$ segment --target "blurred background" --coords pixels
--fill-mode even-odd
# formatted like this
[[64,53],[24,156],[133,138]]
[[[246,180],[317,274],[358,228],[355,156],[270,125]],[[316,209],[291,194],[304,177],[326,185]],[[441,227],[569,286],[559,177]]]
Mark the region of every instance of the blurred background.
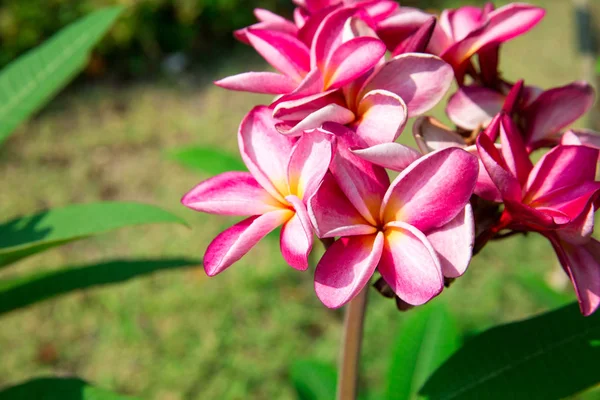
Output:
[[[292,4],[284,0],[5,0],[0,3],[0,67],[39,43],[76,18],[102,6],[120,4],[128,7],[93,55],[84,73],[35,118],[22,126],[0,149],[0,173],[4,187],[0,192],[3,219],[50,207],[101,200],[135,200],[159,205],[189,220],[192,229],[176,226],[139,227],[62,247],[20,262],[19,272],[46,271],[109,258],[180,256],[200,258],[210,239],[236,220],[190,212],[178,203],[182,195],[208,174],[183,168],[171,159],[172,151],[190,145],[216,146],[237,155],[236,130],[243,116],[253,105],[269,102],[269,97],[225,91],[212,85],[214,79],[245,71],[266,69],[252,50],[234,42],[231,31],[254,23],[252,8],[260,7],[291,16]],[[286,266],[279,254],[277,238],[264,240],[249,255],[218,277],[207,279],[201,267],[160,272],[117,285],[80,291],[0,316],[0,388],[37,376],[77,376],[118,392],[159,400],[226,399],[295,399],[288,375],[290,363],[299,358],[313,358],[335,364],[343,312],[328,310],[317,300],[312,287],[312,272],[299,273]],[[532,235],[491,243],[475,258],[467,273],[434,301],[446,303],[456,318],[465,338],[488,327],[550,309],[576,299],[549,245],[543,238]],[[573,4],[566,0],[530,0],[547,8],[547,16],[532,32],[505,45],[501,54],[501,69],[508,80],[525,79],[526,84],[549,88],[582,78],[585,70],[578,49]],[[406,315],[397,311],[394,303],[371,290],[363,351],[362,386],[375,389],[382,386],[389,360],[389,346]],[[401,4],[431,9],[470,4],[474,1],[408,0]],[[0,281],[17,275],[13,267],[0,271]],[[410,125],[400,138],[403,143],[412,143]],[[432,113],[445,121],[442,104]]]

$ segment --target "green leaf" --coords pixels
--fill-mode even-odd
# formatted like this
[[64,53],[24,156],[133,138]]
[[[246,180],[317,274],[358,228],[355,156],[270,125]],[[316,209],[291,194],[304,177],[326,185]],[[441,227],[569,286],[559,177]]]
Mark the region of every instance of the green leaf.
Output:
[[293,363],[290,370],[291,379],[298,395],[299,400],[329,400],[334,399],[336,394],[337,374],[335,368],[329,364],[313,360],[298,360]]
[[573,304],[557,310],[526,320],[495,327],[486,331],[470,340],[432,375],[420,392],[429,398],[438,400],[461,399],[513,399],[542,400],[561,399],[581,391],[600,382],[598,363],[600,356],[600,346],[594,344],[600,342],[600,312],[586,318],[581,315],[577,304]]
[[23,400],[27,399],[44,400],[136,400],[133,397],[120,395],[106,390],[95,387],[80,379],[76,378],[36,378],[15,386],[6,389],[0,392],[0,400]]
[[0,267],[7,265],[23,258],[53,247],[93,235],[128,226],[152,223],[185,223],[182,219],[155,206],[140,203],[120,202],[103,202],[96,203],[72,205],[46,211],[33,215],[17,218],[6,223],[0,224]]
[[387,389],[385,399],[391,400],[395,399],[402,400],[416,399],[418,390],[434,370],[442,364],[460,345],[460,338],[456,323],[452,316],[441,303],[434,303],[406,313],[407,317],[397,335],[392,351],[392,357],[387,380]]
[[200,265],[202,260],[186,259],[158,259],[156,260],[118,260],[92,265],[67,267],[58,271],[34,274],[14,279],[0,281],[0,315],[47,299],[74,291],[102,285],[112,284],[126,281],[130,279],[159,271],[180,268],[187,268]]
[[539,274],[523,271],[518,271],[515,277],[518,284],[522,286],[527,292],[531,296],[535,299],[538,304],[553,308],[563,306],[570,303],[573,297],[574,296],[559,292],[550,287]]
[[121,11],[122,7],[112,7],[97,11],[76,21],[63,29],[44,43],[13,62],[0,72],[0,143],[6,139],[17,126],[46,103],[72,79],[86,64],[89,52],[105,33],[116,19]]
[[190,147],[181,149],[174,150],[169,153],[169,157],[186,167],[194,170],[212,175],[216,175],[224,172],[233,171],[246,171],[247,169],[242,161],[238,157],[216,148],[202,147]]

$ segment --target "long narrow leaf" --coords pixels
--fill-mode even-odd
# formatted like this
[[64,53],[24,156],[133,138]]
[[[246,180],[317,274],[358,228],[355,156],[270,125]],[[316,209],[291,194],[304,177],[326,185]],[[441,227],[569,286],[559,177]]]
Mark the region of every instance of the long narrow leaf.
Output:
[[80,379],[76,378],[37,378],[7,389],[0,391],[0,400],[66,400],[135,400],[133,397],[120,395],[106,390],[95,387]]
[[434,303],[408,313],[401,330],[398,332],[392,352],[392,358],[387,380],[388,384],[385,399],[390,400],[403,400],[416,399],[418,390],[434,370],[442,364],[459,346],[460,337],[455,321],[452,316],[443,305]]
[[159,259],[155,260],[117,260],[94,265],[68,267],[63,270],[31,275],[11,280],[0,281],[0,315],[47,299],[74,291],[102,285],[114,284],[159,271],[193,267],[201,264],[201,260],[187,259]]
[[17,126],[42,106],[70,81],[86,64],[88,55],[91,49],[107,31],[121,12],[122,7],[111,7],[93,13],[84,17],[68,26],[44,43],[10,64],[0,72],[0,143],[8,137]]
[[231,154],[216,148],[204,147],[189,147],[170,151],[169,157],[187,168],[212,175],[216,175],[228,171],[246,171],[247,169],[242,161],[237,157]]
[[577,304],[573,304],[557,310],[526,320],[496,327],[484,332],[470,340],[432,375],[421,390],[421,393],[431,399],[442,400],[458,399],[515,400],[546,400],[561,399],[579,392],[600,382],[598,363],[600,359],[600,312],[586,318],[581,315]]
[[34,215],[17,218],[6,223],[0,224],[0,267],[4,266],[23,258],[50,248],[93,235],[128,226],[153,223],[185,223],[182,219],[155,206],[140,203],[122,202],[103,202],[96,203],[72,205],[42,212]]

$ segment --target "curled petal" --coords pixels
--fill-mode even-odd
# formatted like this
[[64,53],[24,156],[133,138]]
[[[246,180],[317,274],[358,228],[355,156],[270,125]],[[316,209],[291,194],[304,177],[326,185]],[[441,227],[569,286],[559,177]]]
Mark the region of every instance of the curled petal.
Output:
[[366,221],[350,202],[341,190],[331,174],[327,174],[318,190],[309,200],[309,206],[308,211],[312,222],[317,232],[318,237],[323,238],[330,238],[342,236],[348,236],[372,234],[378,230]]
[[275,124],[276,129],[283,135],[300,135],[304,131],[318,128],[326,122],[338,123],[339,124],[344,125],[354,121],[355,117],[354,113],[346,108],[337,104],[333,103],[325,106],[311,113],[297,123],[281,122]]
[[385,54],[386,50],[385,44],[377,39],[369,37],[358,37],[341,44],[331,55],[327,61],[323,72],[324,78],[324,90],[340,88],[361,76],[375,66]]
[[291,92],[297,87],[297,83],[293,79],[281,74],[269,72],[248,72],[227,77],[215,82],[215,85],[226,89],[238,91],[244,91],[256,93],[275,94],[283,94]]
[[369,148],[352,150],[352,152],[364,160],[391,170],[397,171],[401,171],[408,167],[412,163],[422,156],[421,154],[415,150],[407,146],[395,142],[393,143],[386,143],[375,145]]
[[234,225],[221,233],[209,244],[204,257],[204,265],[205,271],[209,276],[213,276],[221,272],[237,261],[242,257],[265,236],[276,228],[284,223],[294,215],[293,211],[289,210],[277,210],[258,216],[254,216],[246,219]]
[[440,262],[444,277],[455,278],[461,276],[466,270],[470,262],[472,255],[475,236],[475,229],[473,213],[470,203],[455,218],[448,223],[428,233],[427,238],[435,250]]
[[497,188],[504,200],[508,200],[520,203],[522,200],[522,191],[518,180],[508,169],[498,150],[490,138],[484,134],[479,134],[477,141],[477,147],[480,160],[485,167],[492,181]]
[[446,22],[443,26],[451,38],[456,42],[464,39],[472,32],[481,26],[484,21],[482,9],[478,7],[469,6],[465,6],[454,10],[448,10],[445,21]]
[[381,209],[381,217],[385,224],[394,221],[402,221],[411,225],[423,232],[442,226],[456,217],[465,207],[473,193],[478,174],[478,162],[476,157],[461,149],[451,148],[434,152],[419,159],[401,173],[391,185],[386,194]]
[[325,253],[318,264],[315,273],[315,290],[319,299],[329,308],[339,308],[354,298],[367,284],[374,272],[381,257],[383,246],[383,232],[376,234],[346,237],[337,240]]
[[255,178],[248,172],[227,172],[204,181],[199,184],[184,196],[181,201],[183,205],[194,210],[208,213],[224,215],[238,215],[243,216],[264,214],[268,212],[283,208],[284,206],[259,185]]
[[399,43],[397,47],[393,50],[392,55],[395,56],[407,53],[425,53],[434,31],[436,24],[436,19],[432,16],[415,32]]
[[400,7],[392,14],[378,24],[377,29],[377,34],[386,44],[389,50],[391,51],[397,48],[401,42],[405,40],[416,31],[431,18],[431,14],[425,12],[415,8],[409,7]]
[[583,146],[563,146],[562,145],[554,148],[544,155],[535,166],[531,173],[527,182],[525,198],[527,202],[533,202],[549,193],[565,187],[576,185],[581,185],[587,182],[593,182],[595,179],[595,173],[598,157],[598,150]]
[[524,111],[524,119],[526,122],[526,135],[528,144],[533,144],[541,140],[550,139],[557,134],[563,129],[578,119],[590,109],[594,102],[595,97],[593,88],[587,82],[579,81],[568,85],[551,89],[541,93],[534,102],[527,107]]
[[452,68],[438,57],[425,54],[411,53],[397,56],[388,62],[374,74],[362,90],[363,94],[373,90],[382,89],[394,93],[402,98],[408,107],[408,117],[419,115],[431,109],[441,100],[451,85],[453,78]]
[[582,212],[580,216],[567,225],[558,230],[557,233],[560,239],[575,245],[581,245],[587,243],[593,232],[594,226],[594,208],[591,202],[587,205],[587,209]]
[[594,239],[590,239],[585,245],[574,245],[560,240],[556,238],[549,237],[560,261],[563,267],[569,276],[573,284],[577,296],[581,311],[584,316],[589,316],[597,309],[600,304],[600,242]]
[[295,196],[287,196],[286,199],[294,207],[295,215],[284,224],[280,236],[280,246],[282,254],[287,263],[294,268],[300,270],[306,270],[308,267],[308,257],[312,249],[313,241],[313,235],[312,228],[306,207],[302,201]]
[[466,146],[465,139],[457,133],[444,125],[433,117],[418,117],[413,124],[413,135],[418,146],[421,152],[425,154],[434,151],[452,147],[463,148]]
[[468,130],[473,130],[487,126],[491,121],[495,115],[499,113],[502,109],[505,97],[501,94],[493,90],[484,87],[474,86],[466,86],[460,88],[456,93],[452,95],[446,108],[446,112],[451,121],[462,128]]
[[326,63],[333,52],[343,43],[344,28],[348,20],[357,13],[357,9],[350,7],[346,7],[334,11],[325,17],[316,31],[311,48],[310,60],[312,69],[316,67],[323,71],[325,70]]
[[307,47],[301,42],[293,36],[285,33],[259,29],[249,29],[246,35],[251,44],[264,59],[278,71],[296,81],[300,82],[310,69],[309,55]]
[[337,136],[337,148],[330,169],[342,191],[353,205],[370,224],[377,225],[381,202],[389,185],[389,178],[385,170],[366,161],[353,154],[351,149],[363,148],[368,147],[360,137],[350,130],[340,125],[327,123],[322,128]]
[[501,148],[502,155],[508,169],[518,180],[522,188],[526,183],[533,166],[521,135],[511,118],[507,115],[503,115],[500,126]]
[[238,131],[238,139],[241,156],[249,170],[263,188],[281,202],[285,202],[284,198],[289,192],[287,177],[287,167],[294,142],[291,138],[281,135],[275,128],[276,121],[272,117],[272,111],[267,107],[259,106],[251,110],[243,120]]
[[299,199],[306,200],[313,195],[328,170],[333,154],[333,148],[334,136],[321,130],[316,130],[305,132],[302,136],[296,143],[292,151],[288,167],[288,180],[290,189],[290,193],[295,194]]
[[423,233],[411,225],[400,222],[394,222],[387,225],[385,229],[385,236],[384,247],[378,269],[384,279],[400,299],[412,305],[419,305],[423,304],[440,293],[443,288],[443,278],[439,260],[434,249]]
[[355,123],[356,127],[356,133],[370,146],[379,144],[392,142],[396,140],[403,130],[407,119],[407,106],[401,98],[393,93],[383,90],[374,90],[365,94],[358,106],[358,121]]

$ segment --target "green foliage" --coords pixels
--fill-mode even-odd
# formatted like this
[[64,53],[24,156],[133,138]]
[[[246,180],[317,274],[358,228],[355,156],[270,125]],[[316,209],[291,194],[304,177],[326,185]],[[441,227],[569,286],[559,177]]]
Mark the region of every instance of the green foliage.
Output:
[[33,215],[17,218],[0,225],[0,267],[7,265],[23,258],[50,248],[97,234],[128,226],[153,223],[185,223],[182,219],[155,206],[140,203],[120,202],[105,202],[97,203],[72,205],[42,212]]
[[201,260],[187,259],[158,259],[156,260],[118,260],[92,265],[68,267],[61,270],[44,273],[37,273],[15,279],[0,281],[0,315],[47,299],[74,291],[97,286],[117,283],[159,271],[197,266],[201,264]]
[[217,148],[211,147],[189,147],[173,151],[169,154],[171,158],[187,168],[212,175],[216,175],[228,171],[246,171],[247,169],[242,161],[238,157]]
[[42,106],[71,80],[87,63],[89,53],[91,49],[105,33],[121,12],[121,8],[116,7],[97,11],[68,26],[42,45],[13,62],[0,72],[0,143],[22,122]]
[[293,363],[290,370],[290,376],[295,389],[298,395],[299,400],[322,400],[335,398],[336,389],[337,373],[335,368],[327,363],[311,360],[298,360]]
[[135,400],[135,398],[128,396],[124,396],[110,392],[106,390],[91,386],[85,381],[75,378],[37,378],[4,390],[0,392],[0,400],[23,400],[27,399],[46,400]]
[[402,328],[398,334],[392,350],[391,363],[387,376],[386,400],[409,400],[416,399],[418,390],[434,370],[442,364],[459,346],[460,337],[454,318],[441,303],[435,302],[434,303],[407,313]]
[[573,304],[557,310],[526,320],[495,327],[488,330],[470,340],[432,375],[419,393],[429,398],[443,400],[458,399],[493,399],[536,400],[560,399],[579,392],[600,382],[597,365],[600,354],[600,313],[585,318],[581,315],[577,304]]

